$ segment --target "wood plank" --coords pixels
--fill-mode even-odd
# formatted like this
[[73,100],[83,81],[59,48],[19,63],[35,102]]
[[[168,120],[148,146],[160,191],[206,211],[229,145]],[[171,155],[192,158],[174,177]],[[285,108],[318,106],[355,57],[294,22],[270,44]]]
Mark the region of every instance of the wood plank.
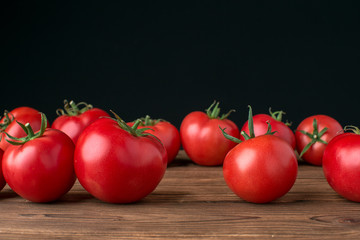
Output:
[[300,162],[298,177],[294,186],[287,195],[269,204],[256,204],[248,203],[240,199],[227,187],[223,178],[221,167],[204,167],[193,164],[182,150],[178,157],[168,168],[164,178],[155,191],[147,197],[139,202],[130,204],[108,204],[94,198],[87,193],[78,182],[68,194],[55,203],[39,204],[27,201],[18,196],[7,187],[0,192],[0,203],[2,215],[0,222],[0,239],[100,239],[258,239],[306,239],[311,238],[320,239],[360,239],[360,205],[346,200],[336,194],[328,185],[323,175],[321,167],[311,166]]

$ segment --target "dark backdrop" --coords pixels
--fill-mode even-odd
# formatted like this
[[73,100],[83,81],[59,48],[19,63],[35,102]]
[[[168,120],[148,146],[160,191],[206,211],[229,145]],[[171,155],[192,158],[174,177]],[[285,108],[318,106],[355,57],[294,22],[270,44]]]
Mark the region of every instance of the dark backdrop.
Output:
[[23,105],[32,106],[46,113],[50,121],[56,117],[55,110],[62,106],[63,99],[88,102],[106,110],[112,109],[128,121],[148,114],[155,118],[167,119],[179,127],[183,117],[191,111],[205,109],[215,100],[221,101],[222,110],[237,109],[230,118],[240,125],[247,119],[247,104],[253,105],[254,113],[267,112],[269,107],[287,112],[286,118],[293,122],[295,126],[304,118],[313,114],[327,114],[337,119],[343,124],[359,125],[359,92],[360,32],[358,4],[338,1],[310,1],[306,3],[297,1],[259,3],[255,1],[245,1],[237,5],[224,1],[194,1],[188,4],[174,1],[163,3],[133,1],[61,1],[7,0],[1,2],[1,64],[0,68],[1,88],[1,111]]

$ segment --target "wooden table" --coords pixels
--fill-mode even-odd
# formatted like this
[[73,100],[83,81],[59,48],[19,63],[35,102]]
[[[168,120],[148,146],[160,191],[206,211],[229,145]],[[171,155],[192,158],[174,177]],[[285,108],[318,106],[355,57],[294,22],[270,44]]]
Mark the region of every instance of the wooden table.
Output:
[[110,204],[99,201],[88,194],[78,182],[69,193],[55,203],[39,204],[27,201],[18,196],[6,186],[0,193],[1,218],[0,216],[0,239],[138,239],[280,239],[360,239],[360,204],[348,201],[337,195],[329,186],[324,178],[321,167],[311,166],[300,162],[297,181],[289,193],[280,199],[268,204],[254,204],[245,202],[232,193],[224,182],[221,167],[204,167],[193,164],[181,150],[178,157],[168,168],[163,180],[154,192],[140,202],[122,205]]

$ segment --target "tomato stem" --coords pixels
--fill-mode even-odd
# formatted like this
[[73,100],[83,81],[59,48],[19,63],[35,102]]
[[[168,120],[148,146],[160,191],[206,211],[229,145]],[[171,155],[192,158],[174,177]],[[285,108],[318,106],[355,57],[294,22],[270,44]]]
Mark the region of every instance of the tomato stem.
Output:
[[254,129],[253,120],[253,118],[252,107],[249,105],[248,104],[249,109],[248,120],[248,124],[249,132],[250,136],[248,137],[253,138],[255,137]]
[[269,112],[272,118],[276,120],[281,122],[282,120],[283,114],[287,114],[285,112],[281,110],[279,111],[272,112],[271,107],[269,108]]
[[[248,140],[252,138],[255,138],[254,128],[253,119],[252,107],[249,105],[248,104],[249,109],[248,120],[248,125],[249,133],[248,135],[245,131],[241,131],[240,134],[245,138],[243,139]],[[237,143],[241,143],[242,142],[241,140],[230,135],[225,132],[225,128],[223,129],[219,126],[225,138]],[[271,122],[267,121],[268,126],[267,131],[265,134],[270,135],[274,134],[275,132],[276,131],[272,132],[272,128],[270,123]]]
[[223,134],[226,139],[227,137],[227,139],[232,141],[236,143],[240,143],[242,142],[241,140],[237,138],[232,136],[225,132],[226,128],[223,128],[223,130],[219,124],[219,127]]
[[344,127],[344,131],[351,131],[356,134],[359,135],[360,135],[360,129],[357,127],[353,125],[348,125]]
[[226,119],[232,112],[236,112],[234,111],[236,110],[232,109],[228,112],[226,114],[222,114],[221,117],[219,117],[220,111],[219,105],[220,103],[215,100],[210,106],[209,108],[205,110],[209,118],[212,119],[220,118],[221,121],[222,120]]
[[298,130],[302,133],[309,137],[311,140],[303,149],[299,156],[301,158],[308,150],[311,146],[317,142],[324,143],[322,144],[326,144],[328,143],[320,138],[325,134],[328,129],[327,127],[326,127],[319,132],[318,129],[318,124],[316,118],[314,118],[313,121],[313,132],[311,133],[307,132],[303,130]]
[[[60,115],[77,116],[87,111],[88,110],[93,108],[94,107],[90,104],[85,103],[87,102],[81,102],[76,104],[72,99],[69,103],[65,98],[64,103],[64,110],[62,109],[57,109],[56,111],[57,115],[62,116]],[[80,106],[83,105],[83,106],[81,109]]]
[[[273,112],[272,111],[270,106],[269,110],[270,116],[274,119],[278,121],[282,122],[282,119],[283,115],[287,114],[283,111],[282,110]],[[293,124],[290,122],[288,122],[288,120],[286,120],[285,125],[290,127]]]
[[28,123],[25,124],[25,125],[17,121],[16,121],[26,134],[26,136],[21,138],[17,138],[12,136],[6,132],[5,131],[6,136],[10,139],[6,139],[6,141],[13,145],[22,145],[29,141],[30,141],[36,138],[41,137],[44,133],[47,127],[47,119],[45,114],[43,113],[41,113],[41,125],[40,130],[36,133],[35,134],[30,124]]
[[[0,131],[4,131],[8,126],[14,119],[14,117],[11,113],[6,110],[4,112],[4,118],[3,123],[0,124]],[[12,117],[11,119],[9,115],[13,116]]]
[[141,123],[142,122],[141,119],[137,119],[134,124],[131,128],[134,132],[135,134],[136,130]]
[[115,118],[114,120],[117,121],[117,122],[122,129],[128,132],[132,135],[136,137],[141,137],[150,136],[154,138],[162,144],[160,140],[154,135],[145,131],[149,130],[154,131],[153,129],[149,128],[142,128],[138,129],[139,125],[143,122],[142,121],[141,119],[137,119],[132,127],[131,127],[118,115],[113,111],[111,109],[110,112],[114,114]]

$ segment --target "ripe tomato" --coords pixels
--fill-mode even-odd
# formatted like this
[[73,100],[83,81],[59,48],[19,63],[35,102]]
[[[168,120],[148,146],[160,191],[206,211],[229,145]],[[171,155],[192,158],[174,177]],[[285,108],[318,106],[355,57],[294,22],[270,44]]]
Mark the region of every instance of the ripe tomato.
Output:
[[[159,119],[155,120],[151,119],[148,115],[144,118],[140,120],[142,120],[138,128],[149,128],[149,130],[145,131],[145,132],[153,134],[155,136],[160,139],[160,140],[164,146],[167,152],[168,160],[168,164],[175,159],[179,151],[181,143],[180,140],[180,135],[178,129],[173,125],[169,122]],[[128,123],[129,126],[133,126],[134,122],[130,122],[132,123]]]
[[[235,147],[226,155],[223,166],[223,173],[225,181],[231,190],[238,196],[246,201],[256,203],[265,203],[270,202],[286,194],[294,184],[296,179],[298,170],[297,159],[294,151],[290,144],[281,138],[270,134],[270,127],[268,133],[254,138],[254,132],[251,126],[249,135],[242,133],[246,140],[242,142],[238,139],[239,144]],[[249,116],[249,125],[252,126],[252,114],[250,107]],[[234,139],[226,134],[223,130],[225,136]]]
[[107,118],[99,119],[85,129],[79,137],[75,150],[75,171],[79,181],[84,188],[93,196],[103,201],[113,203],[128,203],[137,201],[143,198],[152,192],[157,186],[161,180],[165,172],[167,165],[167,157],[166,150],[160,142],[148,133],[145,133],[146,128],[136,129],[141,120],[138,120],[132,128],[117,116],[117,120]]
[[220,165],[224,162],[225,155],[237,144],[223,137],[220,127],[226,129],[229,135],[238,138],[239,136],[239,130],[236,124],[232,121],[227,119],[231,111],[219,117],[220,109],[218,107],[219,103],[214,102],[206,111],[206,113],[198,111],[192,112],[185,117],[182,122],[180,128],[180,132],[181,142],[185,151],[191,160],[200,165],[211,166]]
[[[83,102],[76,104],[72,101],[68,102],[65,99],[64,103],[64,107],[65,111],[61,109],[58,109],[57,112],[59,116],[54,121],[51,127],[62,131],[68,135],[73,141],[76,145],[78,138],[83,130],[89,125],[93,122],[101,117],[109,117],[108,113],[98,108],[93,108],[93,106]],[[84,105],[84,107],[80,109],[79,106]]]
[[338,194],[351,201],[360,202],[360,138],[359,131],[356,133],[343,133],[333,138],[326,147],[323,156],[323,168],[324,174],[329,184]]
[[4,116],[0,122],[0,128],[2,132],[0,134],[0,148],[5,151],[10,144],[6,141],[7,137],[4,132],[6,132],[10,135],[19,138],[24,137],[26,134],[20,126],[20,125],[15,122],[17,121],[23,124],[29,123],[32,127],[34,131],[40,130],[41,124],[41,115],[39,111],[33,108],[29,107],[18,107],[9,112],[5,111]]
[[[270,111],[271,115],[265,114],[257,114],[253,116],[253,122],[254,132],[255,136],[258,136],[266,134],[268,127],[268,122],[270,123],[273,131],[275,132],[274,135],[284,139],[286,141],[291,145],[294,150],[296,145],[295,138],[295,136],[293,132],[286,123],[281,122],[283,112],[282,111],[278,111],[273,113]],[[249,134],[249,130],[248,121],[246,121],[242,127],[241,130]],[[239,139],[244,140],[244,139],[241,135]]]
[[19,144],[9,146],[5,152],[3,157],[2,166],[4,177],[10,188],[22,197],[33,202],[49,202],[57,200],[71,189],[76,179],[73,163],[73,156],[75,147],[71,139],[65,134],[58,130],[46,128],[46,118],[44,114],[41,128],[39,132],[34,133],[29,123],[22,127],[26,130],[28,135],[23,138],[9,140],[14,144]]
[[6,183],[6,182],[4,178],[3,173],[1,166],[2,162],[3,154],[4,153],[3,150],[0,149],[0,190],[1,190],[5,187]]
[[311,164],[321,166],[322,162],[323,153],[328,142],[335,136],[343,130],[339,122],[335,120],[335,119],[325,115],[315,115],[306,118],[299,124],[295,132],[296,144],[296,148],[299,153],[301,158],[307,162]]

